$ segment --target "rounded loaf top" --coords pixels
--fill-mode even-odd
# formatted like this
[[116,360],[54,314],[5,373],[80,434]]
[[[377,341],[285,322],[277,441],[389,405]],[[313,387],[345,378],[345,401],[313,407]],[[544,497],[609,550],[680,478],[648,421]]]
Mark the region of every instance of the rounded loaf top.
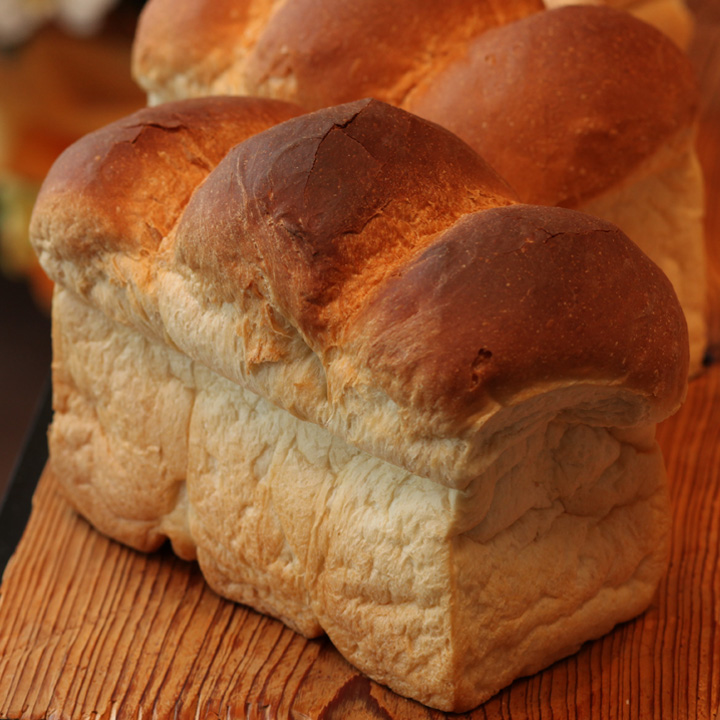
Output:
[[331,363],[343,356],[343,383],[354,383],[353,373],[369,378],[367,383],[382,389],[396,404],[450,425],[460,425],[495,402],[510,403],[513,398],[554,383],[589,382],[617,386],[640,394],[658,417],[673,411],[684,393],[688,359],[687,326],[671,285],[659,269],[616,226],[573,210],[518,204],[505,184],[473,150],[446,130],[383,102],[364,100],[297,117],[235,146],[193,197],[177,229],[175,257],[227,303],[249,293],[265,297],[286,333],[291,326],[321,359],[332,382]]
[[698,107],[698,88],[688,57],[658,30],[620,10],[590,6],[571,6],[530,16],[509,25],[490,30],[474,39],[465,56],[448,65],[410,96],[405,108],[443,125],[462,137],[505,177],[524,202],[573,207],[618,185],[667,145],[684,138],[693,126]]
[[315,348],[335,341],[345,322],[362,305],[369,292],[412,253],[465,213],[516,201],[511,189],[469,146],[447,130],[386,103],[367,99],[310,113],[280,125],[233,148],[192,199],[176,233],[176,254],[196,272],[210,281],[222,297],[232,298],[245,291],[249,283],[260,283]]
[[518,204],[466,215],[417,255],[375,293],[350,330],[349,351],[385,380],[389,395],[397,402],[444,416],[449,424],[482,414],[491,402],[504,405],[552,387],[584,382],[615,386],[644,395],[655,417],[664,417],[676,408],[684,393],[688,359],[687,326],[671,285],[663,273],[616,227],[574,210]]
[[33,214],[31,235],[38,253],[48,251],[55,257],[80,265],[94,262],[105,253],[146,254],[154,252],[175,223],[195,189],[233,146],[254,134],[300,113],[301,109],[286,102],[257,98],[216,97],[175,102],[140,110],[85,136],[65,150],[53,165],[40,190]]

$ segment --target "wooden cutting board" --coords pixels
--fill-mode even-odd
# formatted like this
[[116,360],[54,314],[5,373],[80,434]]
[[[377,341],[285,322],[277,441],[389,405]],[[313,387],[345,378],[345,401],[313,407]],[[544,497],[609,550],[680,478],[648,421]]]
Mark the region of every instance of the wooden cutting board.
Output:
[[[194,719],[208,718],[381,719],[445,718],[442,714],[400,697],[365,678],[344,661],[326,640],[307,641],[275,621],[221,599],[208,589],[195,565],[177,560],[170,552],[144,556],[106,539],[76,516],[57,493],[55,478],[46,470],[40,479],[27,528],[0,586],[0,718]],[[659,436],[668,467],[674,515],[670,567],[651,607],[642,617],[620,626],[600,640],[585,645],[579,653],[530,678],[519,681],[464,718],[534,718],[666,718],[680,720],[720,718],[720,363],[692,382],[687,401],[679,413],[660,427]],[[708,252],[711,269],[710,327],[713,353],[720,359],[720,203],[715,199],[720,193],[720,3],[716,0],[691,1],[698,18],[698,33],[691,52],[701,80],[703,104],[698,144],[708,183]]]

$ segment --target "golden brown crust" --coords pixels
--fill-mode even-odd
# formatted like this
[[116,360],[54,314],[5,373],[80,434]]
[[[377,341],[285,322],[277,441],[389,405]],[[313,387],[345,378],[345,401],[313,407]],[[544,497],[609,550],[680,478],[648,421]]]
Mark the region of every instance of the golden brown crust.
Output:
[[491,0],[451,0],[440,4],[431,0],[386,3],[381,0],[337,0],[330,5],[324,0],[215,0],[185,0],[179,8],[170,0],[155,0],[146,5],[140,17],[134,49],[133,72],[143,85],[159,87],[173,83],[180,75],[188,88],[212,85],[226,72],[237,76],[238,63],[242,66],[239,82],[243,93],[274,96],[278,83],[293,89],[282,97],[312,110],[368,96],[396,103],[426,71],[429,58],[442,61],[451,45],[460,54],[469,39],[488,29],[544,9],[542,0],[515,0],[511,3],[498,3]]
[[[402,264],[407,256],[465,213],[514,202],[514,195],[504,181],[467,145],[447,131],[380,101],[363,100],[306,115],[236,147],[195,195],[177,231],[176,253],[197,273],[211,280],[222,297],[236,297],[247,286],[248,257],[259,267],[278,306],[315,345],[332,342],[374,284]],[[212,237],[203,232],[208,216],[213,218]]]
[[[698,107],[697,85],[688,58],[659,32],[621,12],[602,7],[574,6],[534,15],[477,37],[466,58],[447,67],[422,93],[413,96],[407,106],[411,111],[446,126],[468,142],[509,181],[524,202],[573,207],[621,182],[665,144],[692,126]],[[473,102],[458,102],[464,96],[473,96]]]
[[[687,49],[691,41],[694,29],[694,15],[684,0],[603,0],[606,5],[628,11],[638,18],[652,25],[660,30],[673,40],[683,50]],[[545,6],[549,9],[570,5],[579,4],[577,0],[544,0]],[[597,0],[585,0],[585,4],[597,4]]]
[[542,0],[515,0],[511,3],[495,3],[488,0],[451,0],[441,3],[431,0],[398,3],[381,0],[337,0],[329,5],[326,0],[295,0],[283,4],[267,24],[249,53],[245,70],[251,91],[258,94],[273,94],[273,80],[292,78],[293,94],[286,97],[310,109],[317,109],[369,96],[400,105],[407,93],[427,74],[429,62],[443,64],[450,57],[460,56],[470,39],[497,25],[504,24],[542,9]]
[[[702,218],[705,199],[693,142],[699,94],[690,61],[667,36],[667,30],[681,46],[690,26],[683,0],[587,0],[590,6],[557,0],[452,0],[448,2],[357,0],[277,0],[270,8],[264,0],[256,0],[242,21],[207,54],[178,53],[169,61],[152,39],[165,31],[159,25],[176,22],[168,12],[159,12],[136,42],[137,78],[153,100],[220,93],[249,93],[293,100],[312,108],[370,95],[442,124],[463,138],[511,184],[522,203],[567,206],[603,217],[623,229],[671,279],[690,327],[691,373],[700,372],[707,338],[704,284],[705,254]],[[214,30],[212,14],[207,24],[196,15],[197,27],[175,26],[170,44],[181,45]],[[212,12],[230,14],[236,0],[220,0]],[[188,5],[201,14],[201,0],[189,0]],[[147,14],[164,0],[150,0]],[[634,15],[609,6],[627,5]],[[639,18],[664,28],[665,35]]]
[[179,3],[172,0],[158,0],[145,5],[139,17],[134,48],[133,65],[139,73],[153,77],[156,83],[166,82],[178,66],[192,66],[196,82],[210,83],[232,60],[238,41],[251,18],[251,6],[259,4],[250,0],[193,0]]
[[586,215],[557,208],[518,205],[467,215],[396,273],[365,306],[354,326],[349,350],[389,383],[389,394],[396,402],[441,412],[448,417],[472,417],[492,400],[505,405],[528,388],[564,382],[616,379],[618,383],[656,399],[682,397],[687,369],[687,333],[684,318],[666,276],[615,227]]
[[509,207],[513,198],[492,171],[463,143],[444,130],[379,101],[361,101],[300,117],[237,146],[194,196],[177,230],[176,256],[225,299],[236,298],[253,285],[321,357],[338,346],[359,367],[368,367],[374,381],[400,406],[436,416],[456,427],[497,401],[506,402],[525,388],[562,381],[616,381],[649,397],[656,408],[668,413],[682,394],[687,373],[687,328],[668,279],[615,226],[570,210],[532,206]]
[[[81,262],[86,254],[90,259],[104,252],[147,253],[155,251],[177,219],[195,189],[233,145],[260,131],[300,113],[300,109],[284,102],[260,99],[218,97],[205,100],[195,100],[144,109],[88,135],[61,155],[46,178],[37,202],[36,218],[42,216],[49,222],[67,225],[69,232],[56,234],[56,251],[69,261]],[[76,229],[73,220],[84,213],[92,214],[93,223]]]

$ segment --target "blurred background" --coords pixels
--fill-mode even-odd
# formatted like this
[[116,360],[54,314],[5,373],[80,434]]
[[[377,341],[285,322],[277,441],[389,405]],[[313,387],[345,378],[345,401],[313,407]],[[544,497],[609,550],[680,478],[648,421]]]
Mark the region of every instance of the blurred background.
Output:
[[38,266],[27,240],[27,227],[34,199],[41,182],[57,155],[77,138],[145,105],[145,98],[130,77],[130,49],[138,15],[144,2],[140,0],[0,0],[0,497],[8,483],[50,371],[51,354],[49,308],[52,286]]

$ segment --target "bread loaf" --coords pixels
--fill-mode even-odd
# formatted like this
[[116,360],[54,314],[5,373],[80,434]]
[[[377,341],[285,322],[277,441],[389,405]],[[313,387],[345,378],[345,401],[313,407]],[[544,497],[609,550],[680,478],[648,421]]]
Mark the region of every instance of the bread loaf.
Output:
[[[215,98],[152,107],[84,139],[60,157],[40,192],[31,227],[33,245],[57,285],[53,314],[55,416],[50,433],[50,464],[70,502],[101,531],[146,552],[169,538],[180,557],[197,560],[210,585],[221,594],[279,618],[307,637],[325,633],[348,660],[377,681],[435,708],[458,711],[472,708],[520,675],[534,672],[645,609],[666,566],[668,503],[662,457],[654,438],[654,425],[677,409],[686,388],[688,349],[684,316],[666,276],[615,226],[571,209],[521,205],[503,180],[471,148],[447,130],[387,104],[369,99],[292,117],[297,108],[271,101]],[[243,133],[277,121],[275,126],[242,140]]]
[[661,33],[622,10],[593,6],[563,7],[542,12],[542,0],[517,0],[501,3],[461,0],[439,3],[361,1],[291,0],[270,4],[225,0],[219,3],[185,2],[182,11],[171,10],[169,0],[150,0],[141,16],[134,48],[134,74],[153,102],[209,94],[249,94],[285,99],[311,110],[372,96],[443,125],[466,141],[508,181],[524,203],[568,206],[603,218],[620,227],[671,279],[688,320],[691,351],[691,374],[699,372],[706,346],[706,271],[703,220],[705,199],[702,174],[694,146],[698,93],[689,59]]

